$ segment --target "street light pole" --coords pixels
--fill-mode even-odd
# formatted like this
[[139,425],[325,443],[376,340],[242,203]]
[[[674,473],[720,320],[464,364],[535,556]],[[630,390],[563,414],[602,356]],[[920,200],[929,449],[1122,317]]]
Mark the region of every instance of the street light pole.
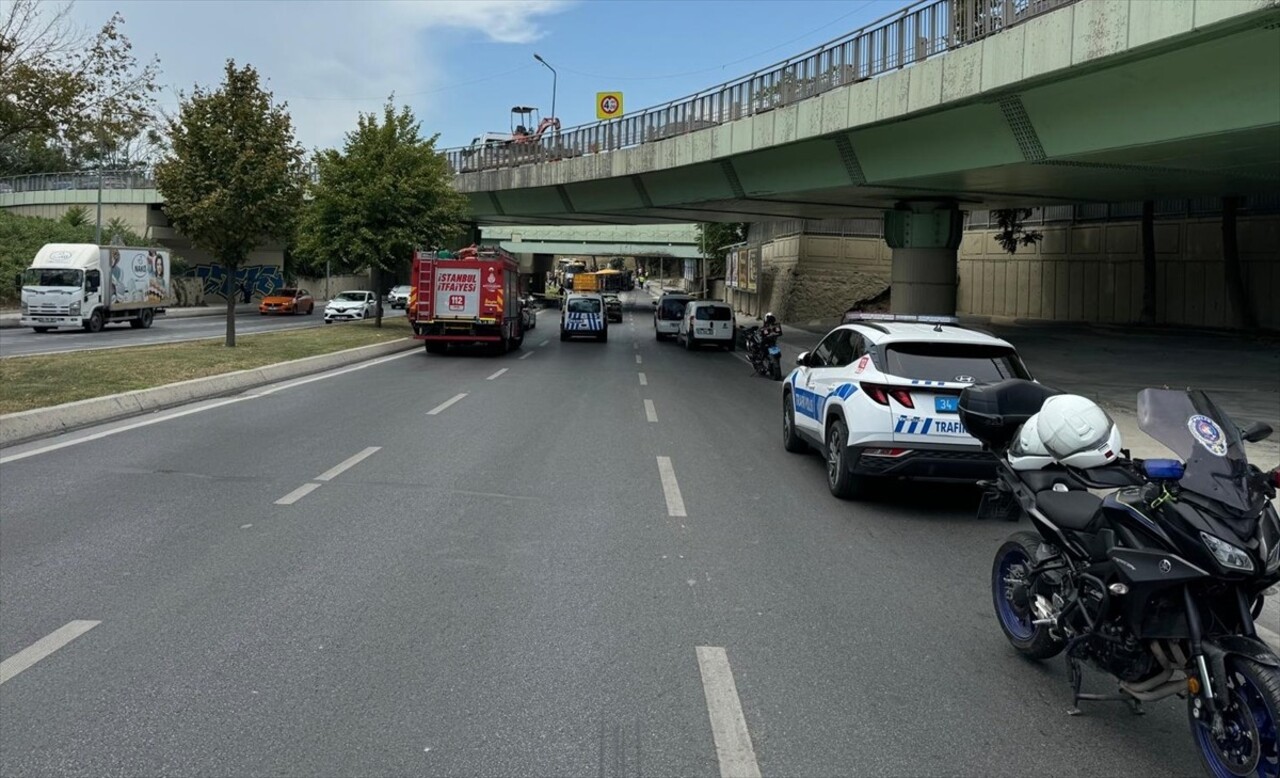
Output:
[[556,125],[555,129],[558,134],[559,131],[559,121],[556,112],[556,97],[558,81],[558,72],[544,60],[540,55],[535,53],[533,58],[553,72],[553,96],[551,110],[551,116],[556,119]]

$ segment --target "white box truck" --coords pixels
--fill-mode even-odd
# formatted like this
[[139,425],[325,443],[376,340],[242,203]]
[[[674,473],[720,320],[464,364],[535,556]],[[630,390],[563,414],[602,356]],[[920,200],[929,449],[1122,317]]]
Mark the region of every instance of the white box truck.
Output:
[[105,324],[128,321],[135,328],[149,328],[157,314],[176,302],[172,295],[170,253],[162,249],[76,244],[45,244],[21,278],[21,326],[29,326],[39,333],[61,327],[81,327],[90,332],[99,332]]

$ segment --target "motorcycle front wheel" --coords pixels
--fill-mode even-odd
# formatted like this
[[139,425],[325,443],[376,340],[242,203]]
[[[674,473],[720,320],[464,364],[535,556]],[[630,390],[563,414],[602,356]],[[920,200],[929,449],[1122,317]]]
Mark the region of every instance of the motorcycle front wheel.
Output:
[[1219,713],[1224,717],[1224,731],[1221,738],[1215,736],[1207,722],[1196,716],[1197,696],[1188,696],[1188,716],[1200,759],[1208,775],[1218,778],[1277,778],[1280,774],[1280,669],[1263,665],[1240,656],[1227,657],[1227,708]]
[[998,550],[993,563],[991,584],[994,608],[1001,627],[1011,645],[1023,655],[1036,660],[1052,657],[1063,650],[1065,643],[1051,635],[1047,625],[1034,625],[1031,604],[1033,597],[1026,579],[1041,539],[1031,532],[1019,532],[1010,536]]

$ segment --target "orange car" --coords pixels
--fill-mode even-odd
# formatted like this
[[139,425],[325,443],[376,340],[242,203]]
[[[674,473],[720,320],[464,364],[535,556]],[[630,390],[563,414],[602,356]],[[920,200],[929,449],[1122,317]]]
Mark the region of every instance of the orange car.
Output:
[[264,298],[260,303],[259,311],[262,316],[272,313],[311,314],[315,307],[314,299],[309,291],[303,289],[289,288],[281,288]]

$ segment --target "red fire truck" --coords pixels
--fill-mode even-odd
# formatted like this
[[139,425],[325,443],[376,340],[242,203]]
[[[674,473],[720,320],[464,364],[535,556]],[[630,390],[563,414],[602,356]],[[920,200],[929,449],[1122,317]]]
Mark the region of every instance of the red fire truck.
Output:
[[497,354],[519,348],[523,341],[519,288],[519,261],[499,248],[473,246],[451,255],[447,252],[417,251],[413,261],[411,290],[407,313],[417,339],[424,340],[427,353],[445,353],[450,345],[488,344]]

